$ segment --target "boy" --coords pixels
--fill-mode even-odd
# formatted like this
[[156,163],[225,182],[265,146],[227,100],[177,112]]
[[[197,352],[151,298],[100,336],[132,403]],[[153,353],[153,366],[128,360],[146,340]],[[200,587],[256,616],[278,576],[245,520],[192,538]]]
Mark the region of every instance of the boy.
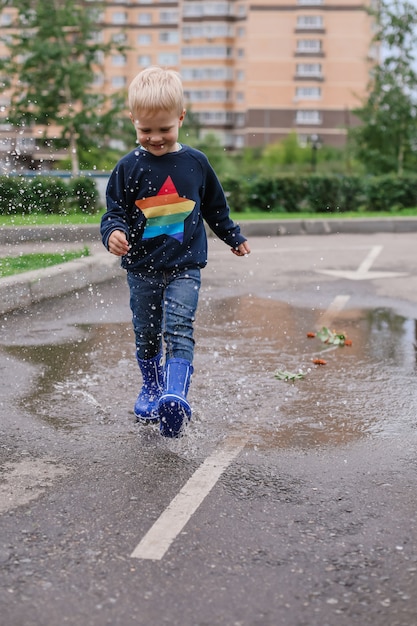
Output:
[[[146,423],[159,422],[161,434],[166,437],[180,437],[184,419],[191,419],[191,409],[187,397],[191,377],[194,350],[193,327],[200,286],[200,269],[207,264],[207,240],[203,218],[220,239],[230,246],[234,255],[244,256],[250,253],[249,245],[229,216],[229,209],[221,186],[205,155],[190,147],[178,143],[178,135],[185,116],[183,88],[179,73],[152,66],[139,73],[130,84],[128,98],[131,118],[136,130],[138,147],[122,158],[111,174],[106,192],[107,210],[101,221],[102,241],[110,252],[122,258],[121,264],[127,271],[137,361],[142,374],[143,385],[135,404],[134,410],[137,421]],[[163,361],[163,340],[165,345],[165,365]]]

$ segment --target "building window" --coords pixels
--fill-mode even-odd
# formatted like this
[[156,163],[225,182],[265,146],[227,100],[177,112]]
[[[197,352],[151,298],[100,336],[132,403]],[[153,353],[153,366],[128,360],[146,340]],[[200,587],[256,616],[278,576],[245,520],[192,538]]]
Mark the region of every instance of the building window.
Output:
[[138,16],[138,23],[142,25],[148,25],[152,23],[152,17],[151,13],[140,13]]
[[233,15],[233,4],[230,2],[214,2],[212,3],[203,3],[205,8],[205,15],[214,15],[218,16],[221,15],[226,16]]
[[183,11],[183,16],[188,17],[202,17],[203,15],[203,6],[201,2],[196,3],[190,2],[184,2]]
[[314,30],[323,28],[323,16],[306,15],[302,15],[297,17],[297,29],[303,29],[307,30],[310,29]]
[[203,125],[216,125],[233,124],[233,115],[231,112],[219,111],[205,111],[201,112],[196,112],[199,122]]
[[4,13],[0,15],[0,25],[3,26],[10,26],[12,23],[12,14],[6,13]]
[[208,67],[201,67],[183,68],[181,73],[184,80],[189,81],[218,81],[233,80],[233,69],[230,67],[219,66],[221,67],[212,66]]
[[127,13],[125,12],[114,12],[112,15],[112,23],[115,24],[125,24],[127,21]]
[[151,56],[149,55],[139,55],[137,59],[138,65],[146,67],[151,65]]
[[238,127],[243,127],[245,124],[245,114],[243,113],[237,113],[235,119],[235,125]]
[[100,66],[104,64],[104,55],[103,51],[100,50],[95,53],[95,63]]
[[320,87],[316,87],[310,86],[312,87],[297,87],[296,90],[296,99],[320,99],[321,97],[321,89]]
[[233,37],[233,26],[225,23],[202,23],[204,24],[188,25],[184,26],[182,32],[184,40],[189,40],[195,38],[203,38],[212,39],[222,37]]
[[174,53],[160,53],[158,56],[158,64],[162,66],[174,66],[178,65],[178,54]]
[[[103,31],[97,31],[93,33],[91,39],[93,42],[100,43],[104,42],[104,35]],[[116,35],[113,35],[112,40],[113,42],[113,37]]]
[[116,33],[112,35],[111,39],[113,43],[118,44],[122,44],[127,42],[127,35],[124,33]]
[[122,76],[115,76],[111,78],[111,84],[113,88],[118,89],[122,88],[126,86],[126,77]]
[[202,31],[201,27],[198,27],[198,31],[195,27],[188,26],[184,26],[182,30],[182,34],[184,41],[188,41],[194,37],[198,37],[199,35],[195,33],[202,32]]
[[298,110],[296,113],[296,118],[295,120],[296,124],[305,124],[318,125],[322,123],[321,113],[316,110]]
[[160,23],[165,24],[169,23],[170,24],[177,24],[179,18],[178,11],[174,10],[176,11],[161,11],[160,14]]
[[196,59],[221,58],[232,58],[232,48],[227,46],[190,46],[188,47],[184,47],[181,52],[182,56],[188,59],[192,58]]
[[231,98],[231,92],[228,90],[204,90],[186,90],[185,93],[186,97],[189,102],[229,102]]
[[186,17],[219,16],[228,16],[233,14],[232,4],[229,2],[202,2],[199,0],[196,2],[184,2],[183,11],[183,15]]
[[300,63],[296,65],[296,77],[321,78],[322,76],[322,67],[320,63]]
[[126,58],[124,55],[118,54],[120,55],[114,55],[111,57],[112,65],[112,66],[117,67],[121,67],[126,65]]
[[297,41],[297,53],[308,54],[315,54],[320,53],[322,48],[322,44],[321,40],[317,39],[301,39]]
[[213,90],[211,99],[216,102],[222,102],[231,101],[231,93],[229,90],[225,90],[217,89],[218,90]]
[[138,35],[137,40],[138,45],[146,46],[147,45],[151,45],[152,41],[152,37],[151,34],[145,33],[144,35],[143,33]]
[[96,87],[102,87],[104,83],[104,79],[103,74],[95,74],[93,80],[93,85]]
[[231,25],[224,23],[205,23],[203,30],[203,36],[210,39],[213,39],[217,37],[229,37],[233,36],[233,31]]
[[172,31],[163,31],[159,33],[159,41],[164,44],[177,44],[179,41],[179,33],[176,29]]

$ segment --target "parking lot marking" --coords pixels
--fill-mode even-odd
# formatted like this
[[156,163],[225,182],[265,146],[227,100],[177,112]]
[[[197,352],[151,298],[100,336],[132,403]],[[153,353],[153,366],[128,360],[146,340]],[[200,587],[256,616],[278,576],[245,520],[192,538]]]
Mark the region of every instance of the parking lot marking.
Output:
[[337,295],[333,300],[320,318],[318,324],[319,327],[328,326],[332,321],[335,314],[342,310],[346,305],[350,298],[350,295]]
[[408,274],[407,273],[401,272],[379,271],[372,271],[370,268],[383,249],[383,246],[377,245],[378,246],[373,246],[368,254],[356,270],[316,270],[320,273],[335,277],[348,279],[351,280],[368,280],[382,278],[389,278],[405,276]]
[[363,275],[368,273],[374,262],[381,252],[382,252],[383,246],[379,245],[375,245],[377,246],[373,246],[368,254],[359,266],[356,273]]
[[195,472],[142,539],[131,555],[132,558],[155,560],[161,560],[173,542],[219,479],[222,474],[245,446],[246,440],[230,441],[210,455]]

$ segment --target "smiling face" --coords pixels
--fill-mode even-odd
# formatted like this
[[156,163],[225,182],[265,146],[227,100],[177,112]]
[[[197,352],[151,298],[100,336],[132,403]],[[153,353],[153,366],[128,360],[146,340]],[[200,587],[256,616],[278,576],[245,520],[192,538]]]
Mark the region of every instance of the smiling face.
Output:
[[175,111],[167,111],[162,110],[155,112],[143,112],[133,115],[131,112],[130,117],[135,127],[138,141],[142,147],[155,156],[161,156],[170,152],[178,151],[179,147],[177,141],[178,139],[179,129],[182,125],[185,115],[185,109],[180,115]]

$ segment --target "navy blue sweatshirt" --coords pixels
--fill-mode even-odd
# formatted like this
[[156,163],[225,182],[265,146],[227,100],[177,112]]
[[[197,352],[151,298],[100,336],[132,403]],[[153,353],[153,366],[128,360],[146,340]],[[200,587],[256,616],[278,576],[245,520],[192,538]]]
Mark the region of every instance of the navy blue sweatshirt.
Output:
[[130,271],[143,271],[179,269],[205,266],[207,262],[207,239],[203,219],[217,236],[231,247],[236,248],[247,239],[240,233],[240,228],[230,219],[228,206],[223,189],[206,156],[196,149],[183,145],[181,150],[157,157],[139,147],[122,158],[112,172],[106,189],[107,209],[101,220],[101,234],[103,243],[107,248],[110,235],[115,229],[125,232],[130,248],[128,254],[122,257],[121,266]]

